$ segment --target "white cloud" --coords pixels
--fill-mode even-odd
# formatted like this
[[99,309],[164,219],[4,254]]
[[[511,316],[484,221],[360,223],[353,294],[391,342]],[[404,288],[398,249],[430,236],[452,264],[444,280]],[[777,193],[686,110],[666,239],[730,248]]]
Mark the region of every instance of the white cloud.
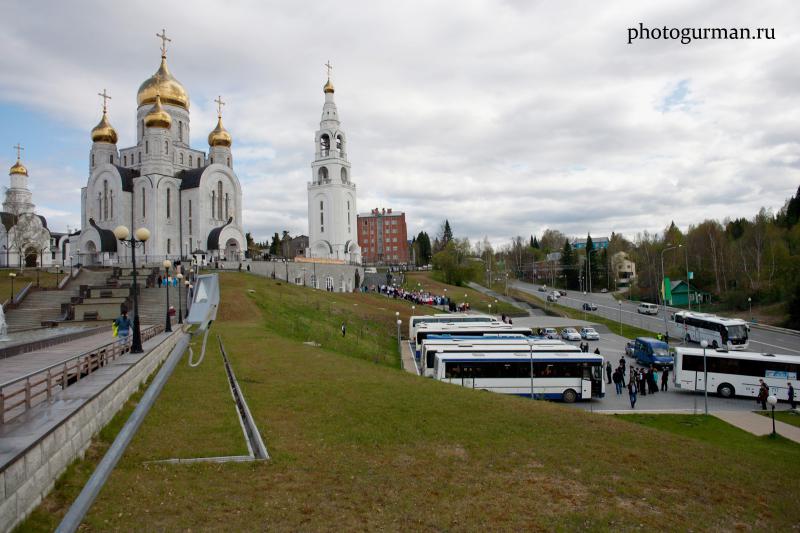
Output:
[[[435,231],[443,218],[449,218],[457,234],[501,240],[554,227],[573,234],[660,230],[673,220],[682,227],[707,217],[753,215],[761,205],[778,208],[800,183],[797,104],[800,5],[792,1],[761,3],[719,0],[700,4],[686,0],[655,5],[632,1],[609,3],[468,1],[457,4],[417,1],[398,3],[337,2],[335,8],[312,2],[148,2],[121,4],[105,2],[10,2],[3,8],[6,18],[14,21],[0,37],[0,69],[15,73],[0,80],[0,100],[49,114],[54,120],[91,129],[98,119],[98,90],[106,86],[113,95],[111,117],[125,147],[134,141],[135,90],[158,66],[157,32],[164,26],[173,38],[169,66],[192,96],[192,140],[200,148],[214,123],[213,97],[225,95],[225,126],[233,133],[236,168],[243,184],[245,226],[261,239],[282,228],[305,234],[306,187],[322,102],[323,62],[332,59],[339,111],[349,138],[349,152],[362,212],[379,205],[406,211],[410,231]],[[627,45],[627,28],[641,21],[647,26],[775,26],[775,41],[638,41]],[[58,213],[58,221],[78,220],[83,171],[62,173],[49,160],[34,171],[48,184],[36,189],[35,202]],[[73,155],[76,164],[86,159],[87,146]]]

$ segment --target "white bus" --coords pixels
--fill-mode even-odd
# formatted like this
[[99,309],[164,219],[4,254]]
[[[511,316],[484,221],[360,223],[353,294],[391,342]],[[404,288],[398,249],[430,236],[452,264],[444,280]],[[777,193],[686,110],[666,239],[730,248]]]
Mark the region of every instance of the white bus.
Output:
[[528,353],[532,350],[537,351],[548,350],[569,353],[581,353],[577,346],[556,340],[521,337],[515,339],[486,337],[474,337],[468,340],[449,340],[427,339],[422,346],[421,365],[422,376],[433,377],[436,353],[469,353],[477,351],[484,353]]
[[433,323],[421,324],[417,326],[415,335],[412,339],[415,343],[416,356],[420,357],[422,343],[429,336],[447,334],[469,337],[483,336],[487,334],[498,334],[502,335],[513,334],[520,334],[526,336],[531,336],[532,332],[531,328],[511,325],[498,322],[491,322],[487,323],[473,324]]
[[569,404],[579,399],[586,400],[603,397],[605,393],[605,382],[602,377],[603,367],[603,357],[595,354],[546,352],[529,353],[438,353],[435,359],[434,379],[471,388],[543,399],[563,400]]
[[680,311],[673,314],[672,318],[676,325],[682,332],[683,340],[699,343],[705,339],[712,348],[726,348],[730,350],[746,350],[749,345],[749,327],[746,321],[740,319],[720,317],[711,314],[687,311]]
[[[763,379],[770,389],[770,393],[776,395],[779,400],[787,399],[787,383],[792,382],[794,388],[800,387],[798,376],[800,372],[800,360],[797,356],[779,355],[751,352],[731,352],[706,349],[706,359],[708,382],[708,391],[726,398],[737,396],[757,397],[760,385],[759,380]],[[674,352],[673,382],[675,387],[682,390],[697,391],[705,391],[704,378],[703,349],[675,347]]]
[[416,334],[416,330],[419,325],[425,323],[488,323],[493,322],[502,323],[498,320],[488,315],[474,315],[463,313],[459,313],[445,314],[441,314],[414,316],[409,317],[409,339],[415,338]]

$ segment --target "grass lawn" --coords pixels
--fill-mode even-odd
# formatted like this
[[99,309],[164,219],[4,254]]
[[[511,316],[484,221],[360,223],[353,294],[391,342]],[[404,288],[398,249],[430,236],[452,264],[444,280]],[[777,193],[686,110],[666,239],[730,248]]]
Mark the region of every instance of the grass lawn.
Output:
[[[37,270],[34,268],[25,268],[24,270],[16,269],[0,269],[0,301],[4,301],[11,296],[11,280],[9,273],[16,273],[13,284],[15,295],[27,285],[32,282],[35,289],[37,282]],[[39,273],[39,286],[42,288],[55,288],[57,285],[57,278],[63,281],[65,274],[56,275],[54,268],[49,270],[42,269]]]
[[489,313],[489,304],[491,304],[491,314],[496,315],[505,314],[512,317],[521,316],[527,316],[527,313],[512,305],[501,301],[495,303],[495,299],[471,288],[454,286],[435,279],[432,272],[414,272],[405,274],[405,288],[409,290],[415,290],[420,287],[437,295],[446,295],[457,303],[469,303],[472,310]]
[[[85,530],[359,530],[370,529],[409,530],[631,529],[718,530],[746,529],[789,530],[800,521],[800,494],[785,489],[800,473],[800,445],[752,437],[713,418],[660,416],[623,418],[592,414],[557,404],[476,391],[423,379],[390,367],[385,356],[373,359],[357,349],[355,337],[338,344],[323,335],[321,348],[298,342],[307,329],[291,327],[295,312],[309,318],[316,311],[300,306],[304,295],[268,279],[234,273],[222,275],[222,306],[213,330],[222,336],[247,400],[273,459],[257,464],[152,465],[144,461],[176,456],[200,456],[214,452],[237,453],[244,441],[229,428],[235,423],[230,398],[217,397],[223,372],[211,351],[199,370],[180,365],[86,518]],[[395,320],[393,302],[373,296],[320,293],[336,301],[328,312],[321,301],[320,310],[352,321],[375,320],[378,329]],[[365,335],[364,342],[379,350],[380,342]],[[277,315],[288,315],[275,325]]]
[[[795,426],[800,427],[800,414],[793,411],[787,410],[775,410],[775,420],[786,423]],[[756,413],[766,417],[771,418],[773,414],[769,411],[755,411]]]

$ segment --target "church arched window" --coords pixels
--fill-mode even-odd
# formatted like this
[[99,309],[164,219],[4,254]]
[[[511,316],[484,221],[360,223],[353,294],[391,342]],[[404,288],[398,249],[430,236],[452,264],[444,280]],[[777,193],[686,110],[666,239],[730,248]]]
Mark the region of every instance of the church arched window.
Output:
[[184,154],[181,152],[179,155],[180,165],[184,164]]
[[146,192],[144,186],[142,189],[142,200],[141,198],[142,206],[141,211],[142,215],[142,219],[146,217]]
[[95,155],[93,154],[91,154],[91,166],[94,167],[95,165]]
[[200,168],[201,166],[202,161],[201,157],[198,156],[197,163],[197,168]]
[[320,138],[320,152],[322,156],[326,156],[329,154],[330,146],[330,137],[326,134],[322,134]]
[[324,166],[319,168],[318,173],[318,182],[320,183],[324,183],[328,182],[329,178],[328,177],[328,169]]
[[113,154],[109,155],[109,163],[113,164],[114,163]]
[[211,203],[212,211],[212,219],[216,219],[216,191],[212,191]]
[[142,160],[141,154],[142,156],[141,152],[138,152],[138,163],[141,164],[141,158]]
[[192,156],[190,155],[188,155],[188,166],[191,167],[192,165]]
[[223,190],[223,185],[221,181],[219,181],[217,187],[217,198],[218,204],[217,208],[218,214],[221,219],[222,216],[222,212]]
[[343,151],[344,149],[344,140],[341,134],[338,134],[336,138],[336,146],[337,150]]
[[229,217],[229,196],[227,192],[225,195],[225,219],[226,221]]
[[169,152],[169,143],[170,142],[166,141],[164,143],[165,154],[168,154]]
[[102,219],[105,220],[109,219],[108,214],[108,181],[104,179],[103,186],[103,214]]
[[231,165],[231,162],[230,157],[227,157],[227,165],[230,169]]
[[141,120],[140,131],[141,132],[140,139],[143,138],[145,130],[144,121],[145,120]]
[[123,166],[127,166],[127,155],[124,155],[123,158]]
[[112,219],[113,221],[114,215],[114,203],[113,190],[111,190],[109,195],[110,205],[110,219]]
[[166,216],[168,220],[171,216],[171,188],[167,188],[166,193]]
[[145,154],[149,154],[149,141],[146,140],[145,143]]
[[179,121],[178,126],[179,126],[178,130],[179,136],[179,141],[183,141],[183,125],[182,121]]
[[348,177],[346,168],[342,168],[341,171],[341,180],[343,183],[347,183]]

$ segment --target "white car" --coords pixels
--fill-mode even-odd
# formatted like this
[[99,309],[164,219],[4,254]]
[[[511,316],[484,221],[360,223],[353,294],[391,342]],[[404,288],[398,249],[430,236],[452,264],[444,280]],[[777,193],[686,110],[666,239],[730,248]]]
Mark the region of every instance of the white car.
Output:
[[583,327],[580,332],[580,338],[587,340],[599,340],[600,337],[598,332],[594,328],[590,327]]
[[561,338],[565,340],[572,341],[577,341],[581,340],[581,335],[576,329],[571,327],[561,329]]
[[656,315],[658,314],[658,307],[656,304],[643,302],[637,306],[637,312],[641,314]]
[[549,328],[544,328],[543,332],[543,336],[548,339],[558,339],[559,335],[556,329],[548,327]]

